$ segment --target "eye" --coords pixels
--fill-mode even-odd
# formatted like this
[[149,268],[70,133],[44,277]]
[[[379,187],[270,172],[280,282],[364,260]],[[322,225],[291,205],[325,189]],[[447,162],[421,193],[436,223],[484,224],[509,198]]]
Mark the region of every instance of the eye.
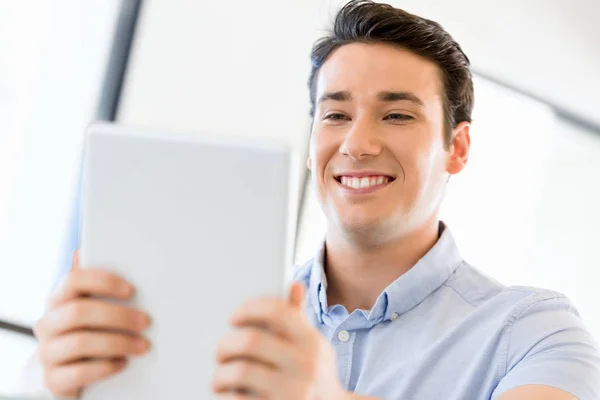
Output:
[[349,116],[348,118],[346,115],[339,113],[330,113],[326,115],[325,114],[324,120],[340,121],[343,120],[349,120]]
[[387,120],[400,121],[409,121],[414,119],[412,116],[404,114],[398,113],[391,113],[385,116],[387,117],[383,118]]

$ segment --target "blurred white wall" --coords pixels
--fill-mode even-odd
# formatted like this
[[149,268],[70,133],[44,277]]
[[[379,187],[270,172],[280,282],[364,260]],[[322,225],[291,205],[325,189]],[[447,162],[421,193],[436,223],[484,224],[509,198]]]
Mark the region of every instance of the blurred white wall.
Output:
[[0,91],[0,103],[4,97],[8,113],[5,125],[0,126],[0,318],[31,324],[40,314],[63,255],[65,235],[79,168],[80,150],[85,127],[94,116],[99,98],[120,0],[97,0],[89,1],[63,0],[50,2],[43,0],[29,0],[21,2],[0,2]]
[[[0,1],[0,319],[32,325],[42,312],[63,255],[65,237],[79,166],[81,144],[85,127],[95,115],[120,0],[24,0],[20,1]],[[17,392],[22,367],[37,343],[31,338],[0,330],[0,396]]]
[[600,48],[598,44],[600,39],[600,2],[596,0],[506,0],[498,2],[467,0],[431,1],[392,0],[391,3],[427,18],[440,22],[460,44],[471,60],[476,70],[559,106],[600,126]]
[[318,35],[317,29],[323,27],[322,8],[317,1],[300,0],[292,1],[269,0],[258,2],[213,2],[182,0],[159,1],[155,0],[144,4],[118,118],[122,123],[206,132],[274,138],[292,145],[296,151],[293,175],[294,182],[292,199],[297,199],[309,130],[307,78],[310,70],[309,55],[312,43]]

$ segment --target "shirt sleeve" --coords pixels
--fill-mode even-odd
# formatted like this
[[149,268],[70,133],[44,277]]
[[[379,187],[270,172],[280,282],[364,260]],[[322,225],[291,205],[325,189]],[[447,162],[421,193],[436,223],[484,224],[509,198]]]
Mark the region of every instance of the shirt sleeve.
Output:
[[570,393],[581,400],[600,400],[600,353],[598,344],[588,330],[571,302],[565,296],[551,292],[532,296],[515,311],[507,326],[506,333],[506,356],[501,366],[504,374],[492,395],[493,400],[503,393],[518,386],[535,384],[551,386]]

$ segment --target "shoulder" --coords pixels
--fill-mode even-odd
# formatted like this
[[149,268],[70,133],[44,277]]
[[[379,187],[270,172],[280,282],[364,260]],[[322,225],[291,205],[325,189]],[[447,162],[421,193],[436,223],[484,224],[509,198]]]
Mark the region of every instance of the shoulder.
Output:
[[478,310],[478,322],[483,323],[483,319],[497,328],[496,364],[498,385],[492,399],[506,391],[519,386],[534,384],[542,384],[558,388],[574,394],[581,399],[600,399],[600,348],[573,303],[565,294],[551,290],[527,286],[505,286],[466,263],[462,263],[444,285],[449,290],[456,292],[462,301],[469,304],[472,310]]
[[550,290],[532,287],[520,286],[513,286],[506,289],[504,296],[514,300],[514,304],[506,318],[505,329],[505,341],[507,357],[505,366],[507,370],[516,364],[532,351],[540,350],[544,343],[557,345],[568,342],[572,345],[578,343],[597,353],[598,349],[594,339],[576,308],[569,298],[562,293]]
[[558,388],[573,394],[580,399],[600,399],[600,347],[571,301],[562,293],[538,288],[515,286],[506,289],[505,296],[517,299],[506,319],[499,349],[501,356],[497,371],[501,377],[500,382],[496,390],[497,394],[519,386],[534,384],[542,384]]
[[571,301],[565,294],[555,291],[542,288],[527,286],[506,286],[464,261],[456,270],[454,274],[445,282],[444,286],[453,290],[466,302],[475,308],[484,307],[489,307],[493,314],[502,317],[507,328],[521,321],[525,321],[534,317],[538,319],[548,318],[557,323],[577,323],[581,322],[581,317],[576,308]]
[[500,283],[471,265],[463,261],[457,268],[453,275],[444,283],[445,288],[449,288],[455,292],[466,302],[474,307],[478,307],[494,298],[507,288]]
[[510,286],[505,289],[505,296],[515,300],[516,302],[507,322],[511,324],[535,314],[552,313],[568,315],[574,317],[579,320],[581,319],[579,313],[574,305],[566,295],[560,292],[541,288],[525,286]]
[[493,305],[496,310],[505,314],[507,324],[516,321],[529,307],[538,307],[547,302],[548,307],[556,307],[568,310],[578,316],[577,310],[564,294],[554,291],[541,288],[525,286],[506,286],[468,263],[464,262],[456,269],[454,274],[445,282],[444,286],[453,290],[466,302],[475,307],[488,306]]

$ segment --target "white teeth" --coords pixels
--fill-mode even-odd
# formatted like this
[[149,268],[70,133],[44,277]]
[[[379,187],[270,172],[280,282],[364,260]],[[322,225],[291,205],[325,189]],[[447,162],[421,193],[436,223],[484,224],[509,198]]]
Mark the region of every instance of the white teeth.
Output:
[[384,184],[389,182],[389,178],[385,176],[381,176],[363,177],[361,178],[355,177],[342,176],[340,179],[341,184],[348,187],[355,189],[360,189]]

